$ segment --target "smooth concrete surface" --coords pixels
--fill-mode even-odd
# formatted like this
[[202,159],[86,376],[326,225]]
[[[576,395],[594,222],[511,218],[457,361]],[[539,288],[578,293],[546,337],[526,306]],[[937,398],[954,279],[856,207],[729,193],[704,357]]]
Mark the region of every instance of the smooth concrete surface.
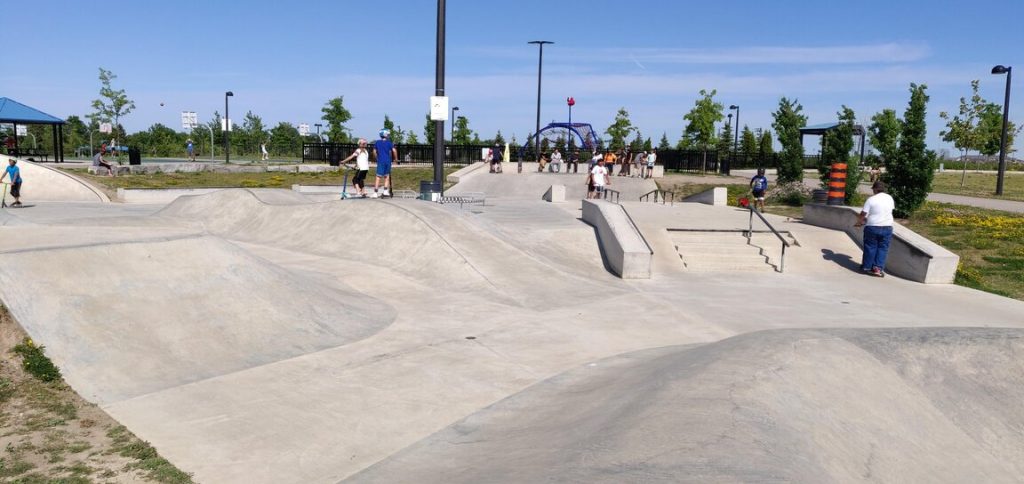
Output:
[[684,199],[683,202],[700,203],[707,205],[720,206],[727,206],[727,188],[723,187],[716,187],[690,196]]
[[545,193],[542,198],[545,201],[555,203],[559,203],[567,201],[565,195],[566,190],[564,185],[552,185]]
[[[886,272],[914,281],[929,284],[950,284],[954,281],[960,257],[896,222],[886,264]],[[858,209],[852,207],[809,204],[804,206],[804,223],[845,231],[858,245],[863,246],[863,228],[853,226],[857,221]]]
[[620,205],[602,200],[582,200],[582,219],[596,228],[601,250],[613,272],[623,279],[646,279],[651,277],[651,261],[653,252],[638,229]]
[[[786,255],[785,271],[690,271],[673,248],[672,230],[746,230],[749,211],[698,204],[621,203],[654,251],[648,279],[621,280],[606,269],[595,228],[583,221],[580,205],[545,203],[539,197],[560,175],[483,175],[502,180],[485,207],[462,209],[414,200],[318,200],[290,190],[231,190],[180,198],[169,205],[42,203],[27,209],[0,210],[0,298],[31,336],[46,346],[70,384],[202,483],[404,482],[767,481],[812,482],[861,480],[951,482],[1006,482],[1021,474],[1020,347],[1011,333],[1024,327],[1024,303],[958,286],[919,284],[896,277],[873,278],[856,270],[860,250],[847,233],[770,215],[771,223],[798,242]],[[463,431],[484,438],[448,448],[437,437]],[[758,237],[747,250],[779,251],[778,241]]]
[[[71,175],[46,165],[31,162],[19,159],[17,163],[23,179],[22,192],[22,203],[29,204],[38,201],[79,202],[109,202],[108,197],[99,190]],[[10,156],[0,155],[0,162],[5,170],[9,164]],[[14,201],[8,192],[6,199],[10,204]]]
[[116,192],[118,200],[125,203],[139,203],[143,204],[164,203],[169,203],[180,197],[185,196],[203,195],[213,193],[224,190],[226,188],[118,188]]
[[565,481],[595,483],[656,482],[1018,482],[1024,473],[1024,413],[1018,403],[1024,395],[1024,330],[914,328],[860,330],[780,330],[747,334],[702,346],[675,346],[646,350],[584,365],[479,411],[356,475],[347,482],[425,482],[452,483]]

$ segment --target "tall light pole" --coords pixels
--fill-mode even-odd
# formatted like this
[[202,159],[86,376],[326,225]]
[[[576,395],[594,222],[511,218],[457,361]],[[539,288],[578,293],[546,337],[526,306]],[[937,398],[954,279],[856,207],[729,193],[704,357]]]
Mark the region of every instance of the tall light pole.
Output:
[[[552,44],[555,42],[542,40],[537,40],[535,41],[529,41],[528,44],[535,44],[539,46],[538,79],[537,107],[536,114],[536,125],[534,135],[534,149],[538,157],[540,152],[539,143],[540,118],[541,100],[541,82],[542,76],[543,48],[545,44]],[[518,172],[522,173],[522,162],[520,158],[518,166]]]
[[1001,138],[1000,151],[997,180],[996,195],[1003,195],[1004,178],[1006,165],[1005,157],[1006,153],[1007,136],[1008,124],[1008,114],[1011,86],[1012,66],[997,65],[991,69],[991,74],[1006,74],[1006,82],[1003,112],[1003,118]]
[[[571,116],[572,108],[575,104],[575,101],[573,97],[568,97],[566,101],[568,106],[568,122],[570,129],[568,136],[569,138],[569,146],[568,148],[570,152],[573,150],[574,141],[572,135],[572,127]],[[567,151],[567,156],[569,153]]]
[[740,116],[740,107],[737,105],[730,105],[728,109],[736,111],[736,120],[734,140],[733,160],[738,153],[738,148]]
[[[446,7],[445,0],[438,0],[437,5],[436,36],[435,94],[435,96],[445,96],[445,23]],[[434,174],[432,185],[443,194],[443,167],[445,156],[443,133],[444,120],[435,120],[434,125],[435,140],[434,138],[433,162]]]
[[229,108],[228,102],[228,98],[233,96],[233,92],[228,90],[225,94],[225,126],[224,133],[225,155],[225,162],[229,164],[230,152],[230,142],[229,138],[230,128],[230,120],[228,108]]
[[455,112],[461,109],[457,107],[452,107],[451,112],[451,125],[450,132],[451,130],[450,139],[454,145],[454,138],[455,120],[456,122]]
[[320,133],[322,125],[321,123],[315,123],[314,126],[316,127],[317,131],[318,140],[322,143],[323,141],[321,135],[320,137]]

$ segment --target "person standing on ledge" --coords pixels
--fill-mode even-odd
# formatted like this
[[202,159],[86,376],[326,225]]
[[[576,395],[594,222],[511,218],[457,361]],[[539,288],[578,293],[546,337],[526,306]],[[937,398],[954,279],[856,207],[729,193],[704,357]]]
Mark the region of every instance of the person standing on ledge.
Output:
[[894,218],[893,213],[895,206],[894,200],[889,194],[885,193],[886,185],[881,181],[876,181],[872,186],[874,195],[868,198],[862,210],[858,216],[856,227],[863,226],[863,255],[861,270],[877,277],[884,277],[886,260],[893,233]]
[[9,176],[11,185],[11,194],[16,201],[11,206],[21,206],[22,204],[20,200],[20,189],[23,181],[20,173],[20,169],[16,166],[17,160],[13,158],[9,158],[9,165],[0,177],[0,183]]

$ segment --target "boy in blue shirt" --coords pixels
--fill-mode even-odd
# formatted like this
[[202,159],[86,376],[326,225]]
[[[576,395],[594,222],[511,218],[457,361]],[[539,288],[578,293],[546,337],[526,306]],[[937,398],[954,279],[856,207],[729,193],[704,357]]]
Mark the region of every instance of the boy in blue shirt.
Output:
[[763,212],[764,208],[765,194],[769,182],[765,176],[765,168],[758,168],[757,175],[751,178],[750,186],[752,190],[756,208]]
[[390,134],[388,130],[382,129],[379,133],[380,138],[374,143],[374,153],[377,163],[374,193],[371,198],[377,198],[377,193],[382,177],[384,180],[385,192],[385,196],[391,196],[391,189],[390,176],[392,161],[397,158],[397,151],[389,138]]
[[11,206],[21,206],[20,197],[20,190],[22,183],[22,178],[20,174],[20,169],[16,166],[17,160],[12,158],[9,161],[9,165],[0,177],[0,183],[9,176],[11,183],[11,195],[14,197],[15,201]]

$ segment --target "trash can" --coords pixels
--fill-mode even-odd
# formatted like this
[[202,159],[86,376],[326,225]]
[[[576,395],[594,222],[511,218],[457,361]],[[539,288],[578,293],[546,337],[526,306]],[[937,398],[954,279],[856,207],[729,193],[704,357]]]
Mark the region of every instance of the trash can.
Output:
[[334,148],[328,148],[328,162],[330,166],[340,166],[340,157],[339,150]]
[[129,148],[128,152],[129,158],[129,165],[141,165],[141,154],[138,148]]
[[420,181],[420,199],[430,201],[439,201],[441,194],[441,185],[432,181]]

